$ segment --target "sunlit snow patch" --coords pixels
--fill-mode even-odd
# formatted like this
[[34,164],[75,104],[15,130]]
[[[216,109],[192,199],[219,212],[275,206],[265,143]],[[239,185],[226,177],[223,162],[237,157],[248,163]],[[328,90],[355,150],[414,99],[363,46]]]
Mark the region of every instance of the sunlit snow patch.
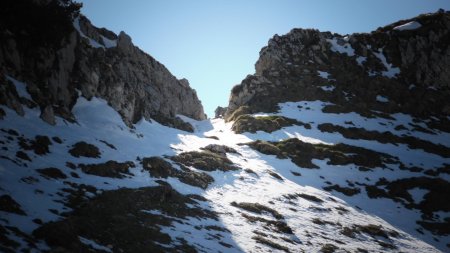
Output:
[[373,52],[376,57],[380,60],[387,70],[382,72],[382,75],[388,77],[388,78],[392,78],[399,74],[400,73],[400,69],[397,67],[393,67],[393,65],[392,64],[387,62],[386,58],[383,52],[383,50],[380,50],[380,52]]
[[109,48],[116,47],[117,45],[117,40],[113,40],[109,39],[102,35],[100,35],[103,41],[103,44],[105,45],[100,44],[100,43],[84,34],[81,30],[79,17],[77,17],[73,22],[74,28],[77,30],[81,37],[88,39],[90,45],[95,48]]
[[100,35],[106,48],[110,48],[118,46],[117,45],[117,40],[113,40],[109,39],[102,35]]
[[322,71],[317,71],[320,77],[324,78],[325,79],[329,79],[330,74],[328,72]]
[[411,22],[406,23],[393,28],[395,30],[403,31],[404,30],[413,30],[417,29],[421,27],[421,24],[419,22],[415,21],[411,21]]
[[346,54],[349,56],[353,56],[355,55],[354,50],[348,42],[344,43],[343,45],[339,45],[338,42],[337,38],[332,38],[334,39],[327,39],[327,40],[331,45],[331,49],[333,52],[337,52],[342,54]]
[[325,144],[330,145],[333,143],[328,143],[316,138],[310,137],[305,136],[300,133],[297,132],[293,133],[286,132],[287,136],[289,136],[289,138],[296,138],[304,142],[314,144]]

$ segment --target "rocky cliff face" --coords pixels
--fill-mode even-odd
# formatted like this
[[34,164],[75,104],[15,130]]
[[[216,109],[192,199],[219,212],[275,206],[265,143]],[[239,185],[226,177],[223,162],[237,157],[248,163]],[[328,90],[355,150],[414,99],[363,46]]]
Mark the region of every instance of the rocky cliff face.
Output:
[[[176,112],[202,119],[201,106],[186,81],[176,79],[159,63],[132,45],[129,36],[96,28],[77,13],[78,5],[47,0],[21,1],[0,1],[0,61],[2,65],[0,103],[0,252],[344,252],[448,252],[450,248],[450,131],[448,121],[448,42],[448,13],[439,13],[397,23],[372,33],[344,37],[314,30],[294,30],[286,36],[275,36],[262,51],[255,75],[249,76],[233,90],[230,107],[216,109],[216,117],[224,117],[235,122],[227,123],[221,118],[199,121],[183,117],[186,122],[173,119]],[[129,125],[142,117],[152,117],[168,125],[194,131],[190,133],[150,121]],[[55,122],[55,114],[73,122]]]
[[[301,173],[291,172],[307,185],[315,175],[325,179],[323,190],[340,192],[359,205],[368,199],[373,205],[368,210],[377,205],[382,206],[381,217],[390,212],[398,213],[391,222],[395,223],[402,219],[405,212],[396,210],[398,206],[377,202],[388,197],[401,204],[409,188],[427,189],[429,200],[410,200],[419,204],[415,207],[406,203],[405,208],[421,213],[405,222],[418,227],[411,234],[418,232],[423,239],[426,232],[432,234],[432,240],[424,239],[447,252],[449,247],[449,223],[437,217],[429,207],[435,208],[447,213],[450,209],[441,200],[430,205],[431,195],[437,196],[449,190],[448,168],[450,153],[448,138],[450,131],[450,12],[439,11],[432,14],[426,14],[407,20],[402,20],[369,33],[342,35],[310,29],[294,29],[284,36],[275,35],[260,52],[260,57],[255,66],[256,72],[246,78],[232,89],[228,107],[224,115],[225,120],[230,122],[231,130],[257,140],[249,145],[261,153],[279,158],[290,157],[297,166],[304,169]],[[379,182],[370,182],[378,178],[368,168],[388,168],[378,162],[384,160],[399,164],[386,169],[379,170]],[[323,176],[329,165],[335,165],[331,177]],[[358,170],[344,170],[345,164],[361,166]],[[314,163],[305,160],[310,154],[316,159]],[[341,182],[337,182],[341,173],[346,174]],[[284,169],[289,166],[277,164],[278,169]],[[386,194],[381,189],[389,189],[390,193]],[[337,246],[329,250],[334,253]],[[446,175],[439,173],[446,170]]]
[[0,31],[0,62],[2,95],[0,95],[0,102],[22,114],[21,99],[14,91],[5,76],[9,76],[27,83],[27,89],[32,99],[27,101],[29,106],[39,106],[42,113],[41,117],[50,124],[55,123],[54,114],[71,121],[77,120],[72,116],[71,110],[79,95],[87,98],[98,97],[105,99],[115,109],[119,112],[127,124],[135,123],[142,118],[148,119],[152,118],[171,126],[186,128],[175,116],[181,114],[196,119],[204,119],[205,115],[201,104],[194,90],[190,88],[187,79],[178,80],[160,63],[134,45],[128,35],[122,32],[118,35],[105,29],[95,27],[84,17],[78,13],[79,6],[68,1],[64,5],[57,1],[3,1],[1,15],[2,23]]
[[355,34],[345,36],[311,29],[295,29],[283,36],[275,35],[260,52],[260,57],[255,66],[256,74],[247,76],[239,85],[234,87],[231,93],[226,118],[231,121],[234,112],[238,111],[238,114],[275,111],[279,102],[307,100],[319,100],[332,102],[335,106],[327,108],[331,111],[356,111],[362,114],[368,114],[368,108],[383,113],[405,112],[420,117],[434,116],[448,123],[447,117],[450,113],[450,68],[450,13],[441,11],[433,14],[422,15],[410,20],[403,20],[369,33]]

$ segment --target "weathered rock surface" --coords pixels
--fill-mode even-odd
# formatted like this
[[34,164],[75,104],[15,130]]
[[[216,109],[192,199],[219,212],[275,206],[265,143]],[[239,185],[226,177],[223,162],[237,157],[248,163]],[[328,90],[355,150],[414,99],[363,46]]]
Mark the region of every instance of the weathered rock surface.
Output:
[[25,215],[25,213],[21,208],[21,207],[11,196],[7,195],[4,195],[0,196],[0,210],[4,212],[14,213],[20,215]]
[[178,170],[173,167],[170,163],[159,157],[150,157],[148,158],[144,158],[142,162],[144,170],[148,171],[152,177],[161,178],[174,177],[178,178],[181,182],[197,187],[204,189],[206,189],[210,183],[214,182],[214,179],[209,175],[204,172],[199,172],[193,171],[183,166],[180,168],[183,170]]
[[[260,52],[260,57],[255,66],[257,73],[248,76],[232,90],[225,118],[233,121],[233,113],[246,106],[246,113],[266,112],[275,111],[279,102],[313,100],[329,101],[339,106],[340,110],[357,112],[363,114],[371,110],[386,113],[404,112],[420,117],[428,117],[433,115],[447,123],[446,115],[450,114],[450,103],[448,99],[450,92],[450,53],[450,12],[440,12],[422,15],[410,20],[403,20],[379,29],[370,33],[354,34],[346,36],[310,29],[294,29],[284,36],[275,35]],[[410,21],[415,21],[421,24],[420,28],[409,30],[399,30],[394,28]]]
[[[44,240],[54,250],[51,252],[91,252],[90,246],[82,242],[84,237],[104,245],[101,251],[118,252],[197,252],[193,246],[181,238],[173,239],[159,226],[169,226],[178,221],[182,220],[187,221],[189,217],[199,219],[217,219],[217,215],[211,211],[201,208],[194,196],[184,195],[173,189],[170,185],[132,189],[122,189],[106,192],[91,200],[84,200],[80,207],[63,220],[48,223],[33,232],[36,237]],[[164,246],[172,243],[175,245],[170,247]],[[166,213],[174,214],[174,216],[163,215]],[[154,209],[162,213],[153,213]]]
[[[368,52],[360,52],[354,35],[346,38],[310,30],[296,30],[299,40],[286,40],[290,35],[274,39],[273,53],[262,56],[257,66],[257,74],[246,79],[250,86],[238,86],[234,90],[242,103],[226,117],[234,124],[226,124],[220,119],[195,123],[196,133],[182,133],[150,123],[155,131],[141,131],[120,125],[105,123],[101,117],[78,123],[59,124],[54,127],[43,123],[36,113],[26,113],[26,117],[20,117],[3,106],[0,116],[4,118],[0,131],[0,252],[6,252],[265,252],[447,252],[450,247],[449,190],[450,125],[445,113],[432,107],[411,114],[431,113],[427,119],[406,116],[399,118],[390,112],[413,110],[406,105],[420,88],[431,93],[420,98],[418,109],[430,97],[439,103],[445,87],[426,88],[426,81],[411,88],[404,81],[408,72],[393,60],[391,45],[381,43],[381,37],[365,43]],[[121,92],[137,99],[141,94],[131,92],[134,86],[122,86],[114,84],[122,74],[129,82],[143,73],[139,68],[130,74],[125,63],[113,60],[138,63],[131,56],[136,50],[127,34],[116,35],[104,29],[97,29],[81,16],[76,22],[73,68],[57,62],[59,53],[55,57],[54,66],[66,66],[62,73],[71,68],[69,86],[55,90],[58,95],[91,96],[101,96],[120,109],[124,119],[138,110],[143,113],[148,109],[121,105]],[[38,82],[27,85],[15,82],[14,68],[4,68],[0,78],[5,85],[0,85],[0,102],[20,112],[28,107],[41,107],[41,118],[52,124],[57,114],[69,121],[75,120],[64,103],[54,104],[53,88]],[[44,32],[44,36],[18,33],[15,27],[9,34],[34,41],[29,50],[22,46],[23,55],[43,56],[71,40]],[[187,131],[194,129],[190,124],[161,111],[151,118]],[[31,63],[20,63],[25,56],[19,54],[8,63],[45,71],[47,58]],[[303,101],[289,104],[276,114],[269,113],[280,101],[294,101],[300,99],[318,99],[334,103]],[[392,35],[404,33],[419,38],[428,23],[426,16],[419,30],[402,31],[386,28]],[[43,23],[57,31],[64,30],[64,18]],[[109,84],[103,83],[105,63],[111,65]],[[399,92],[406,91],[404,101],[389,85],[398,85]],[[20,72],[23,76],[29,74],[49,79],[46,73]],[[33,0],[57,8],[52,0]],[[0,7],[1,21],[11,14]],[[263,131],[256,134],[236,135],[232,130],[239,133]],[[433,25],[443,18],[435,13]],[[383,53],[378,51],[377,44],[384,45]],[[48,75],[59,75],[59,68]],[[431,77],[438,83],[440,74]],[[74,27],[71,19],[66,28]],[[32,98],[23,91],[26,86]],[[14,51],[0,52],[13,55]],[[76,58],[81,53],[87,57]]]
[[[0,78],[2,92],[0,102],[22,114],[23,110],[18,96],[11,87],[10,82],[3,78],[7,75],[27,83],[27,91],[42,110],[41,118],[50,124],[55,124],[55,114],[69,120],[74,120],[70,111],[80,94],[88,99],[95,96],[105,99],[113,108],[119,112],[127,124],[135,123],[142,118],[148,119],[152,118],[164,124],[176,127],[180,125],[175,118],[178,113],[195,119],[205,119],[205,113],[194,89],[190,89],[187,79],[178,80],[160,63],[134,45],[128,35],[122,32],[118,35],[106,29],[93,26],[88,19],[78,13],[78,5],[70,4],[64,7],[57,1],[2,1],[0,33]],[[21,10],[25,6],[34,12],[32,16]]]
[[135,166],[133,162],[129,161],[120,163],[115,161],[110,160],[104,163],[94,164],[80,164],[79,166],[84,173],[95,175],[103,177],[120,178],[124,178],[126,174],[127,175],[132,175],[129,170],[129,168],[134,168]]
[[226,153],[236,153],[238,152],[234,149],[230,147],[223,145],[214,144],[210,144],[200,149],[205,150],[215,153],[216,153],[222,156],[226,156]]
[[310,129],[312,127],[307,123],[299,122],[299,121],[280,116],[265,116],[255,117],[248,115],[244,114],[236,118],[232,126],[232,130],[237,133],[242,133],[246,132],[255,133],[258,131],[264,131],[270,133],[284,127],[295,125],[301,125],[305,127]]
[[101,154],[100,150],[95,145],[87,143],[83,141],[75,143],[69,151],[70,154],[75,157],[85,157],[96,158],[100,158]]
[[304,142],[296,138],[292,138],[277,142],[256,141],[246,144],[262,153],[266,154],[275,155],[279,158],[284,158],[289,157],[297,165],[302,168],[320,168],[312,162],[312,159],[329,159],[328,164],[341,165],[350,164],[354,164],[361,167],[372,168],[381,167],[385,167],[385,164],[389,164],[398,163],[397,159],[387,154],[378,152],[368,149],[340,143],[334,145],[318,144],[313,144]]
[[219,106],[215,109],[215,118],[222,118],[225,114],[227,110],[227,107],[223,107]]
[[172,160],[176,162],[185,166],[191,166],[197,169],[204,171],[213,171],[217,170],[224,171],[232,171],[240,169],[229,159],[228,159],[225,153],[212,152],[207,150],[200,152],[196,151],[186,152],[181,153],[176,156],[171,157]]

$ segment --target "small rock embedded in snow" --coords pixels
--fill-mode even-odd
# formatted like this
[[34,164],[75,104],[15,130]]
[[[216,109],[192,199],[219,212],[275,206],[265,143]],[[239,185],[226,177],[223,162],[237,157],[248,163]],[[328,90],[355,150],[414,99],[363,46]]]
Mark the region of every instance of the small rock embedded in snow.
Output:
[[393,30],[403,31],[404,30],[413,30],[417,29],[421,27],[421,24],[419,22],[415,21],[410,21],[412,22],[409,22],[399,26],[393,28]]

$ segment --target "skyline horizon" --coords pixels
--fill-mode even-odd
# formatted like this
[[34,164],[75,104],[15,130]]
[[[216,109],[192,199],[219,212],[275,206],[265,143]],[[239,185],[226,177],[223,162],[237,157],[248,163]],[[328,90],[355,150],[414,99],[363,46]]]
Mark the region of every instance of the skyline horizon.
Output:
[[[188,79],[191,88],[195,89],[208,117],[213,119],[216,106],[227,107],[231,88],[240,83],[248,75],[255,74],[255,64],[258,60],[260,51],[274,35],[284,35],[297,28],[306,29],[316,29],[320,31],[347,35],[355,33],[369,33],[379,28],[401,20],[413,18],[421,14],[437,12],[439,9],[450,10],[450,2],[438,1],[424,5],[422,0],[411,1],[409,8],[393,8],[397,5],[401,6],[404,1],[393,3],[391,8],[377,16],[368,5],[355,5],[356,10],[363,7],[364,12],[358,12],[352,17],[344,15],[322,16],[306,11],[323,7],[323,1],[303,6],[304,1],[283,0],[282,4],[276,5],[267,0],[260,1],[258,6],[253,6],[254,0],[236,5],[234,1],[218,1],[213,4],[200,0],[193,3],[180,3],[175,0],[164,1],[164,3],[151,1],[133,5],[127,5],[117,0],[109,1],[108,11],[104,11],[102,1],[92,1],[80,0],[84,7],[80,10],[96,27],[103,27],[116,33],[123,31],[131,36],[133,44],[162,64],[178,79]],[[245,16],[250,8],[258,8],[259,14],[251,14],[253,19],[249,19]],[[265,19],[267,15],[273,15],[279,19]],[[333,5],[349,11],[341,5],[332,3]],[[324,11],[329,12],[334,8],[325,8]],[[351,22],[358,18],[360,22]],[[297,15],[303,11],[305,15]],[[172,15],[179,19],[171,19]],[[294,8],[300,6],[306,9]],[[231,19],[227,14],[233,14]],[[285,11],[289,15],[282,15]],[[344,3],[355,2],[351,0]]]

